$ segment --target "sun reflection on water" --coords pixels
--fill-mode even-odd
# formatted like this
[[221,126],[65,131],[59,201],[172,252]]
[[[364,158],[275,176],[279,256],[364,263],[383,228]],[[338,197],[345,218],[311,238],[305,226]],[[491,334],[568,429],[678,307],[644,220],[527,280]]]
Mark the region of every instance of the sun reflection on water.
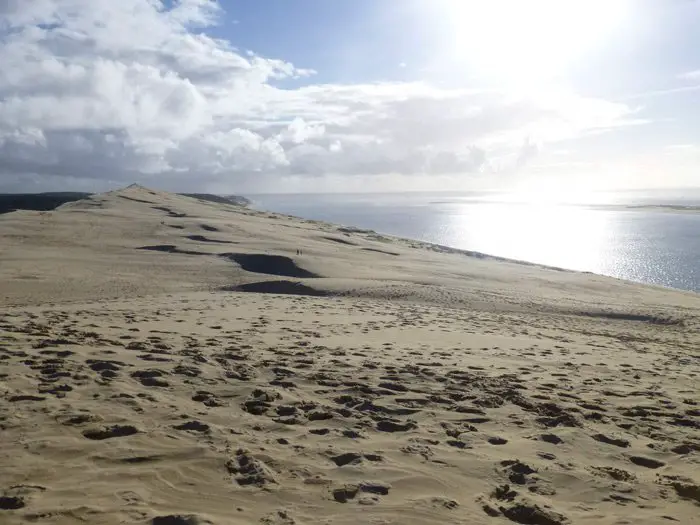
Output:
[[490,204],[470,205],[466,204],[452,210],[442,232],[443,238],[451,240],[449,244],[489,254],[497,254],[503,257],[539,263],[582,271],[601,272],[606,268],[608,240],[614,234],[609,223],[608,214],[593,211],[584,207],[549,204]]

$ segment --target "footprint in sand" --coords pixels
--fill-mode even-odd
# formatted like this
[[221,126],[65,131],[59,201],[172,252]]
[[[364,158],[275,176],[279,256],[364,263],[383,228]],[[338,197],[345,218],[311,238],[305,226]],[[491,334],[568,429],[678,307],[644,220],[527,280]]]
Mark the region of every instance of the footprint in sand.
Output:
[[136,371],[131,374],[131,377],[139,380],[142,385],[152,387],[169,387],[169,382],[161,378],[167,373],[157,369],[151,369],[149,370],[142,370]]
[[212,430],[209,425],[196,420],[194,420],[172,427],[177,430],[181,430],[202,433],[208,433]]
[[151,525],[213,525],[213,522],[207,519],[194,515],[166,515],[164,516],[160,516],[154,517],[151,521]]
[[235,479],[238,484],[243,486],[254,485],[262,487],[268,484],[277,484],[275,477],[276,473],[268,466],[263,461],[259,460],[248,451],[243,449],[239,449],[234,458],[226,462],[226,467],[230,473],[235,475]]
[[83,436],[91,440],[102,440],[133,435],[140,432],[137,428],[131,425],[114,425],[112,426],[104,427],[100,429],[87,430],[83,432]]
[[590,436],[595,440],[599,442],[615,446],[622,448],[626,448],[630,447],[630,443],[627,439],[617,438],[611,437],[600,433]]
[[0,496],[0,510],[17,510],[25,507],[26,505],[24,498],[17,496]]
[[641,466],[652,469],[657,469],[666,465],[663,461],[662,461],[642,456],[630,456],[628,459],[636,465]]

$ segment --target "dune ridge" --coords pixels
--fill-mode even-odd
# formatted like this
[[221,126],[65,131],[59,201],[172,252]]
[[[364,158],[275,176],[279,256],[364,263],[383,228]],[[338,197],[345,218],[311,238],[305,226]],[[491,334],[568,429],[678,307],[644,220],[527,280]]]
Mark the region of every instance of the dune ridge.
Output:
[[700,459],[700,295],[510,261],[222,203],[134,186],[64,204],[52,211],[17,211],[0,216],[0,523],[300,524],[313,523],[598,524],[700,523]]

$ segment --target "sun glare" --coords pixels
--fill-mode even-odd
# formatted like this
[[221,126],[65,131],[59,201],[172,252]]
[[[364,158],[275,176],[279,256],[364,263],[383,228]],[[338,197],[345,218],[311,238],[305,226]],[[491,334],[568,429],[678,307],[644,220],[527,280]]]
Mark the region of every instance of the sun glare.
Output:
[[629,0],[443,0],[437,2],[440,17],[445,28],[445,51],[467,67],[498,79],[526,83],[546,81],[556,76],[561,70],[602,44],[611,33],[629,15]]

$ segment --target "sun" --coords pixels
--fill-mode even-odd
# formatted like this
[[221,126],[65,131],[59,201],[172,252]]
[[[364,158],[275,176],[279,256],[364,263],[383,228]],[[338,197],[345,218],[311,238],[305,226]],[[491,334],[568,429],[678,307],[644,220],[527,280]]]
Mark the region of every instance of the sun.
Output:
[[460,63],[481,75],[487,75],[503,80],[516,80],[523,83],[538,82],[556,77],[564,69],[604,43],[614,29],[626,18],[630,11],[630,0],[438,0],[435,5],[444,28],[444,52],[449,54]]

